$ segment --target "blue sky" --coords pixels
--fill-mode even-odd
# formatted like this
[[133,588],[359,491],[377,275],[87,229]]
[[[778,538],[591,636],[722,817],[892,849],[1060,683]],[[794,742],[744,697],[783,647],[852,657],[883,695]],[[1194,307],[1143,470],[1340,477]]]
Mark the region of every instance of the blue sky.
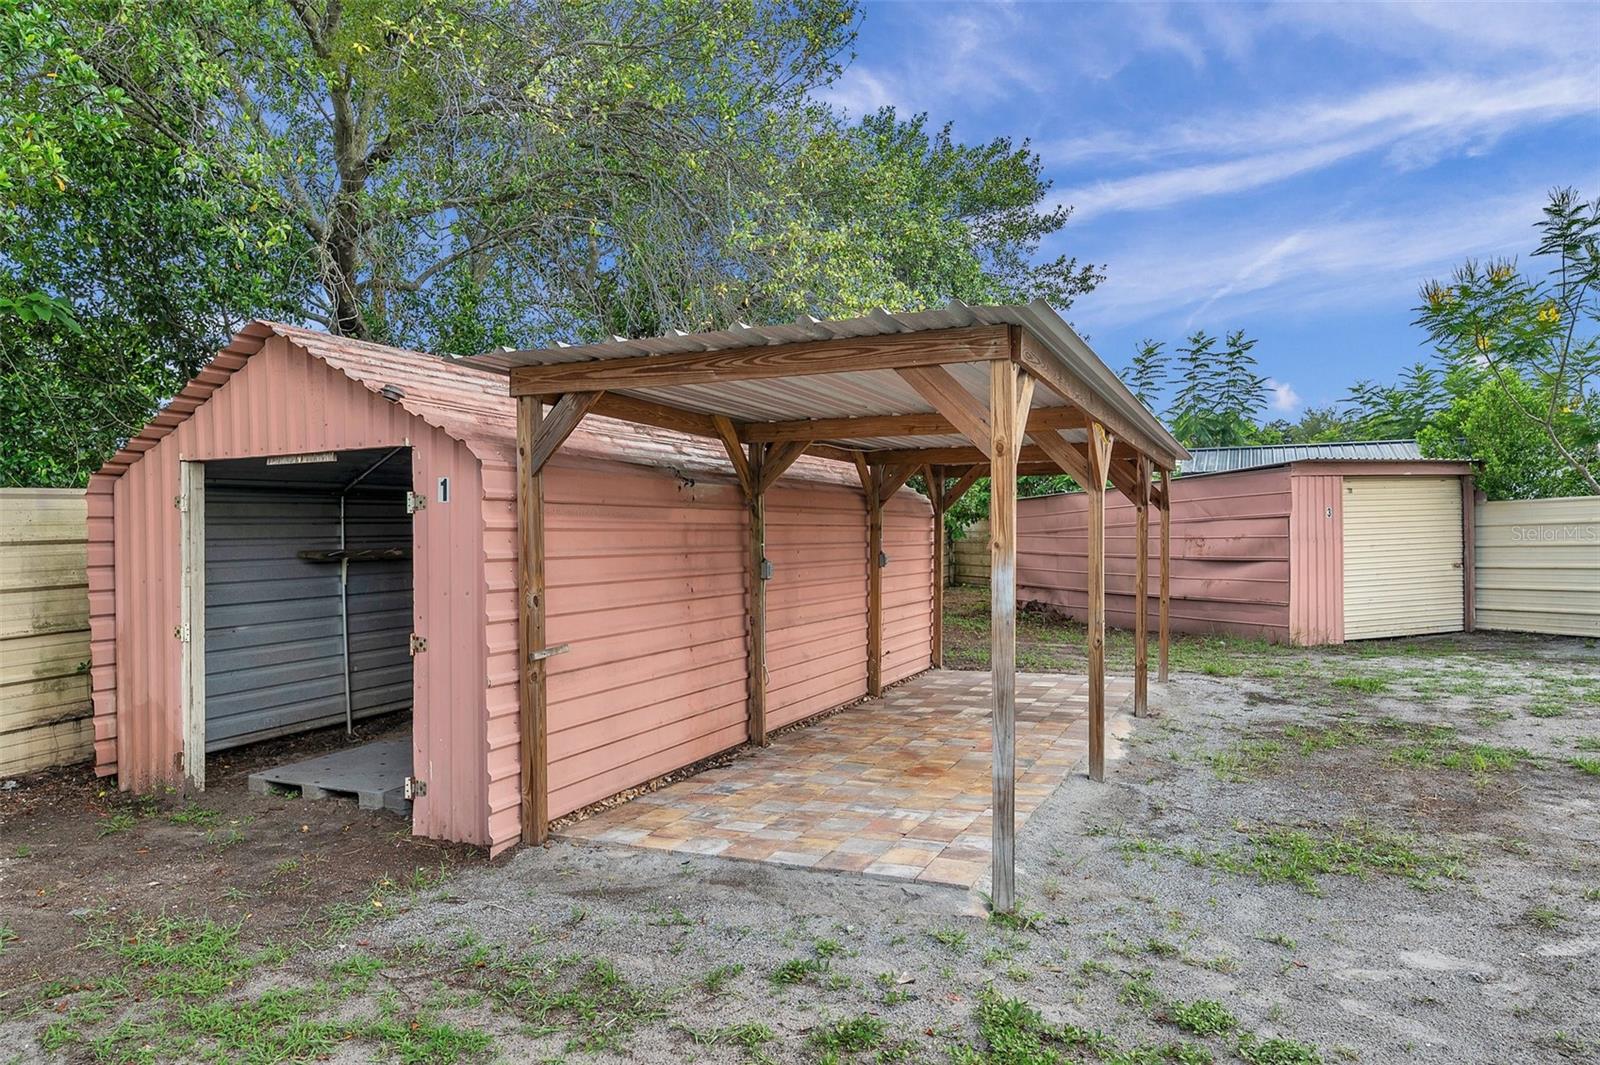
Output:
[[1240,327],[1260,340],[1255,353],[1274,386],[1272,418],[1337,400],[1355,378],[1391,379],[1401,367],[1428,355],[1411,321],[1418,285],[1470,256],[1527,254],[1547,189],[1564,184],[1600,196],[1600,4],[1307,5],[866,3],[853,63],[825,96],[855,114],[884,104],[954,122],[956,137],[971,142],[1002,135],[1030,139],[1073,219],[1044,250],[1106,265],[1107,282],[1066,312],[1108,363],[1120,369],[1142,336],[1176,342],[1197,327],[1219,334]]

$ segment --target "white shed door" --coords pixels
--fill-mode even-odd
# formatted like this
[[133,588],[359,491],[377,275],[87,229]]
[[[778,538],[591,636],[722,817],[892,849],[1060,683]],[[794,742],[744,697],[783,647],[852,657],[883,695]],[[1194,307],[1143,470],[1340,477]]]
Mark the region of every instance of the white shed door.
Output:
[[1344,638],[1348,640],[1459,631],[1463,628],[1464,590],[1461,494],[1459,478],[1345,476],[1343,503],[1344,582]]

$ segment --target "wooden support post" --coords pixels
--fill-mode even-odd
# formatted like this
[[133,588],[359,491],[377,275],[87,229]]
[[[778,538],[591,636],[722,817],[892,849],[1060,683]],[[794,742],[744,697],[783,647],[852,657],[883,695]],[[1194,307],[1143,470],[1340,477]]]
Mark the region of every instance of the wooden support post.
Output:
[[1084,485],[1088,498],[1087,616],[1089,723],[1089,775],[1093,781],[1103,781],[1105,754],[1105,532],[1106,484],[1112,440],[1103,426],[1097,423],[1090,427],[1087,451],[1090,482]]
[[945,582],[944,468],[930,465],[927,469],[927,480],[932,508],[932,560],[933,580],[931,594],[930,665],[937,669],[943,666],[943,642],[942,638]]
[[866,494],[868,530],[868,583],[867,596],[868,618],[867,643],[867,680],[868,694],[874,698],[882,695],[882,647],[883,625],[882,596],[883,514],[879,483],[875,471],[867,479]]
[[1135,563],[1133,632],[1134,638],[1134,715],[1138,717],[1146,715],[1148,708],[1148,552],[1150,489],[1151,468],[1149,459],[1141,454],[1137,461],[1137,487],[1135,505]]
[[760,746],[768,745],[766,717],[766,606],[764,484],[768,445],[750,444],[748,462],[749,482],[752,490],[747,493],[749,521],[748,584],[749,631],[747,732],[750,743]]
[[1015,906],[1015,709],[1016,615],[1016,469],[1023,428],[1019,423],[1019,401],[1023,392],[1021,371],[1008,361],[991,364],[990,417],[992,432],[990,443],[991,631],[991,670],[993,697],[992,734],[992,905],[995,912],[1011,912]]
[[544,417],[539,397],[519,397],[517,401],[517,466],[516,503],[518,540],[519,706],[521,828],[524,844],[541,844],[547,839],[549,825],[546,660],[535,655],[545,646],[544,547],[542,474],[533,463]]
[[1170,560],[1171,516],[1172,499],[1170,473],[1164,469],[1160,473],[1161,485],[1159,566],[1158,655],[1158,680],[1165,685],[1169,679]]

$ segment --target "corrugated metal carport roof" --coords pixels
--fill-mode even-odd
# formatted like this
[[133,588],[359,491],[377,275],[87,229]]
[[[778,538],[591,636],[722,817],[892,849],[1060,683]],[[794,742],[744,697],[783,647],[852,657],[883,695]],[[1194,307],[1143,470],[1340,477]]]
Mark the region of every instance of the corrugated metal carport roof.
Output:
[[[646,339],[622,338],[584,345],[486,353],[463,360],[471,365],[504,373],[522,367],[744,349],[998,325],[1023,326],[1118,413],[1177,459],[1188,454],[1183,447],[1046,301],[1038,300],[1026,305],[968,305],[956,300],[938,309],[897,313],[878,308],[861,317],[824,321],[807,315],[788,325],[752,326],[741,323],[730,329],[689,334],[681,331]],[[703,384],[616,389],[624,395],[659,399],[679,408],[751,422],[932,413],[934,408],[894,372],[876,370],[762,380],[734,380]],[[962,436],[830,438],[827,442],[861,450],[963,446],[969,442]],[[980,364],[946,366],[967,391],[987,402],[989,370]],[[1065,405],[1047,388],[1034,392],[1034,409]]]

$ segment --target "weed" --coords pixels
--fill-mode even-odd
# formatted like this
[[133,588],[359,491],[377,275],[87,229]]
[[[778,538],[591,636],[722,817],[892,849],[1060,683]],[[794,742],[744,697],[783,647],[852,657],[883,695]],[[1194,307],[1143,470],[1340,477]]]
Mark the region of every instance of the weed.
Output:
[[965,930],[953,928],[941,928],[932,930],[929,934],[935,941],[959,953],[964,953],[968,945],[968,935]]
[[770,1060],[762,1048],[777,1038],[773,1029],[764,1024],[756,1022],[746,1022],[702,1031],[683,1028],[696,1043],[705,1046],[732,1045],[741,1047],[748,1058],[754,1061],[763,1062]]
[[1530,716],[1538,718],[1551,718],[1565,715],[1565,707],[1559,702],[1548,700],[1538,700],[1529,705],[1528,712]]
[[1275,740],[1243,740],[1224,750],[1209,752],[1203,757],[1219,778],[1233,782],[1242,782],[1275,770],[1283,750],[1282,744]]
[[1217,1000],[1201,999],[1190,1002],[1174,1004],[1169,1011],[1169,1019],[1179,1028],[1197,1035],[1205,1036],[1225,1034],[1234,1031],[1238,1026],[1238,1020]]
[[210,826],[221,816],[217,811],[201,807],[193,803],[189,803],[182,808],[167,815],[167,819],[173,823],[178,824],[201,826]]
[[826,967],[823,962],[815,958],[794,958],[783,963],[772,973],[771,980],[777,985],[794,985],[806,982],[810,978],[825,971]]
[[744,965],[735,963],[720,965],[714,968],[701,979],[700,986],[707,994],[715,996],[721,994],[729,982],[744,972]]
[[1291,1039],[1279,1038],[1260,1040],[1252,1034],[1246,1033],[1239,1037],[1236,1049],[1238,1056],[1250,1065],[1321,1065],[1322,1059],[1314,1047]]
[[1529,923],[1541,929],[1552,930],[1559,926],[1565,919],[1565,914],[1558,910],[1548,906],[1541,905],[1531,908],[1524,914],[1524,918]]
[[991,925],[1013,931],[1037,930],[1045,921],[1047,916],[1041,912],[1025,910],[1019,906],[1011,911],[999,911],[991,909],[988,920]]
[[104,838],[131,830],[137,823],[137,818],[126,812],[119,812],[109,816],[99,824],[97,833],[100,838]]
[[1600,737],[1580,737],[1574,741],[1574,745],[1578,750],[1585,751],[1600,751]]
[[1152,973],[1148,970],[1144,970],[1125,981],[1118,995],[1119,1001],[1125,1005],[1136,1006],[1147,1011],[1153,1009],[1161,1003],[1161,995],[1150,982]]
[[1282,933],[1274,933],[1270,935],[1259,937],[1265,942],[1279,946],[1292,951],[1297,949],[1297,941],[1289,937]]
[[885,1023],[879,1018],[864,1014],[855,1017],[834,1022],[814,1031],[810,1038],[812,1045],[824,1051],[852,1053],[875,1049],[883,1043],[885,1036]]
[[1388,682],[1382,678],[1370,676],[1349,676],[1335,679],[1332,683],[1334,687],[1349,690],[1359,691],[1365,693],[1377,693],[1387,690]]
[[18,940],[19,936],[13,927],[8,924],[0,924],[0,956],[4,955],[7,945]]
[[691,927],[696,923],[679,909],[675,908],[668,913],[653,919],[649,922],[652,926],[663,927]]
[[825,938],[813,941],[813,953],[820,959],[828,959],[841,955],[844,951],[843,945],[836,940]]
[[1600,757],[1572,756],[1567,761],[1568,765],[1589,776],[1600,776]]

